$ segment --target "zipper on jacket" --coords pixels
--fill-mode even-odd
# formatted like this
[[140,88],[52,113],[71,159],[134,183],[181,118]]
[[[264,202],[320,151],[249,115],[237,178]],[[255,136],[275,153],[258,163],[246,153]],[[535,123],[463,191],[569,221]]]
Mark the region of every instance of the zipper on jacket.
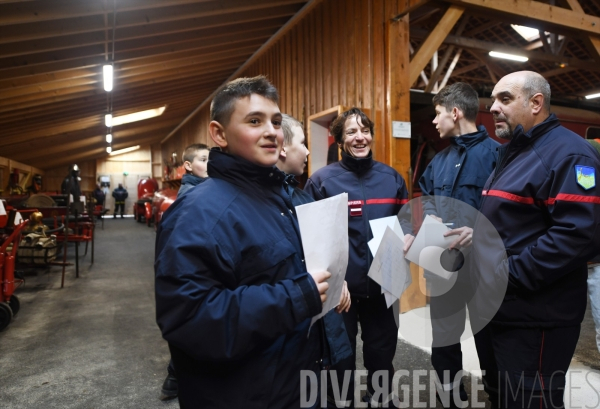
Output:
[[[368,247],[368,233],[369,229],[368,222],[366,215],[366,206],[367,200],[364,189],[363,182],[363,178],[361,175],[357,175],[359,179],[362,194],[363,198],[363,209],[364,207],[363,216],[363,223],[365,227],[365,244],[367,248],[366,250],[367,258],[367,267],[370,268],[371,262],[370,257],[370,251]],[[366,297],[369,298],[369,278],[367,274],[367,288]]]

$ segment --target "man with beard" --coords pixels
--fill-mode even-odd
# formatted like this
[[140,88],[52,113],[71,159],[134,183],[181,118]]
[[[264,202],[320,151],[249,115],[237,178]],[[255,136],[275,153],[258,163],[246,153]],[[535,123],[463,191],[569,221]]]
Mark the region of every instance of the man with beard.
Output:
[[[480,210],[496,228],[507,252],[487,250],[486,258],[499,260],[495,271],[482,271],[481,274],[508,278],[508,286],[503,300],[490,325],[494,351],[500,378],[499,385],[502,408],[563,408],[565,377],[577,343],[586,306],[587,261],[595,255],[600,244],[600,188],[595,179],[600,160],[593,147],[581,137],[561,126],[556,116],[550,113],[550,86],[542,76],[535,72],[521,71],[504,76],[493,89],[491,112],[494,116],[496,135],[511,141],[499,148],[498,164],[483,188],[483,197]],[[485,242],[486,237],[478,227],[484,221],[479,217],[474,227],[473,243]]]

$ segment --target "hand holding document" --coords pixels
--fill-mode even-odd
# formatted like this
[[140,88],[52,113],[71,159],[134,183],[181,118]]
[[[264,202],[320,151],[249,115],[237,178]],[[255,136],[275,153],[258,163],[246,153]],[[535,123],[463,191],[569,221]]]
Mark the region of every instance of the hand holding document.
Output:
[[411,276],[408,264],[404,258],[403,251],[404,244],[403,239],[404,235],[396,215],[370,221],[373,238],[368,244],[371,251],[375,256],[368,273],[368,276],[380,285],[385,296],[388,308],[396,302],[411,282]]
[[348,199],[347,192],[323,200],[296,207],[307,269],[309,273],[315,273],[327,271],[332,275],[327,281],[329,287],[326,292],[326,299],[323,305],[322,312],[312,319],[311,325],[317,320],[339,304],[348,262]]
[[407,259],[425,269],[446,279],[451,279],[453,272],[445,270],[442,266],[440,260],[442,254],[455,240],[455,236],[444,236],[444,233],[450,230],[448,226],[431,216],[426,216],[420,230],[406,255]]

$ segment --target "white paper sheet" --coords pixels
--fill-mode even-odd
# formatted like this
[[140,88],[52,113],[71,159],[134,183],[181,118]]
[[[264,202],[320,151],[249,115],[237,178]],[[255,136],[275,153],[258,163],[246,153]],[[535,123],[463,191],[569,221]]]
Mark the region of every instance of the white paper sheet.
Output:
[[4,206],[4,203],[1,199],[0,202],[0,216],[5,216],[7,214]]
[[296,207],[307,269],[310,272],[328,271],[332,274],[328,281],[327,299],[323,306],[323,311],[312,319],[311,325],[317,320],[339,304],[348,262],[348,196],[346,192],[326,199]]
[[404,257],[403,250],[404,244],[401,229],[399,234],[387,226],[374,259],[369,270],[368,276],[376,282],[382,287],[382,292],[385,296],[388,308],[401,297],[402,294],[411,282],[410,270],[407,262]]
[[376,254],[387,227],[393,228],[392,229],[399,237],[403,238],[404,236],[403,232],[397,217],[395,216],[386,217],[372,220],[369,221],[373,237],[373,238],[367,243],[374,258]]
[[406,258],[421,267],[437,275],[446,279],[450,279],[453,273],[446,270],[441,266],[440,257],[442,252],[446,249],[456,240],[456,236],[452,236],[444,237],[444,233],[450,229],[449,227],[428,215],[424,220],[420,230],[407,253]]

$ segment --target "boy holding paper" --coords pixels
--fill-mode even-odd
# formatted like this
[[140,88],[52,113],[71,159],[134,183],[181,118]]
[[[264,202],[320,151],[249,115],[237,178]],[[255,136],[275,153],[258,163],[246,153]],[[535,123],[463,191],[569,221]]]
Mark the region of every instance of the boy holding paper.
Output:
[[259,409],[300,407],[300,376],[302,370],[320,371],[321,333],[317,325],[309,332],[310,319],[321,312],[330,272],[307,273],[303,258],[302,246],[294,208],[283,186],[285,176],[276,166],[283,140],[277,90],[263,76],[235,79],[219,89],[211,105],[209,135],[220,149],[212,149],[208,166],[211,178],[176,200],[164,215],[157,235],[155,259],[157,322],[169,346],[179,382],[179,401],[182,408],[210,407]]

